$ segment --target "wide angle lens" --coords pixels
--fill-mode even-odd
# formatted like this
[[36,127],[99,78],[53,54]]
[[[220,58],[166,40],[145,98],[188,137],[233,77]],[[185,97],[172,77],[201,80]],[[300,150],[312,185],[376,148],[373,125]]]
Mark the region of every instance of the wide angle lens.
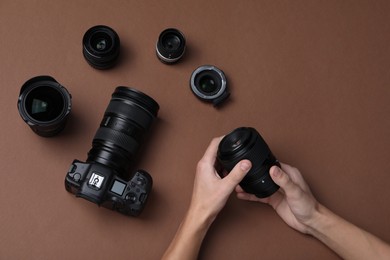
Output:
[[34,132],[41,136],[47,137],[56,135],[65,127],[66,121],[71,109],[71,97],[68,91],[53,78],[49,76],[38,76],[29,80],[22,86],[18,100],[18,109],[22,118],[30,127]]

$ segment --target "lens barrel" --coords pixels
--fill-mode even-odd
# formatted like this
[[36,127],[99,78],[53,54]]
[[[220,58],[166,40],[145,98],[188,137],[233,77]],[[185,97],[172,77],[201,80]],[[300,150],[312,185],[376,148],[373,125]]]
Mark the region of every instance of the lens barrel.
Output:
[[156,54],[159,59],[164,63],[168,64],[172,64],[176,62],[184,55],[186,46],[186,41],[183,33],[177,29],[173,28],[169,28],[160,33],[156,45]]
[[93,140],[92,147],[88,154],[87,163],[96,162],[116,170],[120,174],[128,173],[130,165],[134,158],[139,148],[144,135],[149,129],[152,123],[157,116],[159,106],[157,102],[150,97],[135,89],[121,86],[116,88],[105,112],[99,128],[96,133]]
[[107,26],[103,25],[98,25],[91,28],[84,34],[83,41],[83,54],[87,62],[93,67],[97,69],[108,69],[114,66],[118,59],[120,52],[120,40],[118,34],[111,28]]
[[240,127],[230,133],[223,138],[219,145],[217,155],[217,159],[220,165],[228,172],[230,172],[238,162],[244,159],[250,160],[253,166],[240,183],[240,186],[247,192],[255,195],[260,198],[268,197],[278,190],[279,186],[272,181],[269,172],[270,168],[274,165],[280,166],[280,164],[273,154],[264,140],[258,132],[254,128],[246,127]]
[[62,131],[66,124],[67,119],[71,109],[71,96],[68,91],[53,78],[49,76],[39,76],[32,78],[23,84],[19,96],[17,105],[19,113],[22,118],[36,134],[45,137],[53,136]]
[[212,102],[214,106],[218,106],[230,96],[227,86],[227,82],[226,77],[223,71],[214,66],[210,65],[205,65],[199,67],[195,70],[193,72],[190,79],[190,87],[193,93],[199,98],[204,101],[208,102]]

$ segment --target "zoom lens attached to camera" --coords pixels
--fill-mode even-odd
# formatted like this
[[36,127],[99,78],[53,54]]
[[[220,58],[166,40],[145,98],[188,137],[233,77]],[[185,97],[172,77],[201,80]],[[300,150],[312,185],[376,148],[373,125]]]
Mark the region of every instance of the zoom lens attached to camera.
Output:
[[117,61],[120,53],[120,40],[118,34],[111,28],[107,26],[102,25],[98,25],[91,28],[84,34],[83,41],[83,54],[87,62],[93,67],[97,69],[107,69],[113,67]]
[[234,130],[223,138],[219,145],[217,155],[217,160],[224,171],[219,173],[223,177],[231,171],[238,162],[244,159],[250,160],[253,166],[240,183],[240,186],[248,193],[254,194],[260,198],[268,197],[278,190],[279,186],[272,181],[269,172],[270,168],[274,165],[280,166],[279,162],[275,157],[264,140],[254,128],[246,127],[242,127]]
[[45,137],[53,136],[62,131],[66,124],[67,119],[71,109],[71,96],[68,91],[53,78],[49,76],[37,76],[25,82],[21,88],[17,104],[19,113],[22,118],[36,134]]
[[152,187],[152,178],[146,171],[138,170],[133,174],[130,180],[127,180],[126,176],[134,159],[143,139],[144,135],[150,128],[157,115],[159,108],[158,103],[150,97],[143,93],[132,88],[122,87],[117,87],[114,92],[101,122],[100,126],[95,135],[92,143],[92,147],[88,153],[88,157],[85,163],[77,160],[74,160],[65,178],[65,184],[66,190],[76,195],[99,205],[119,212],[126,215],[138,216],[143,209]]
[[209,65],[205,65],[198,68],[192,73],[190,80],[190,87],[193,93],[200,99],[207,102],[212,102],[214,106],[218,106],[223,102],[230,96],[230,92],[228,91],[226,77],[223,71],[214,66]]
[[186,41],[183,33],[174,28],[170,28],[165,30],[160,34],[156,44],[156,52],[157,56],[163,63],[170,64],[177,62],[180,58],[184,55],[186,46]]

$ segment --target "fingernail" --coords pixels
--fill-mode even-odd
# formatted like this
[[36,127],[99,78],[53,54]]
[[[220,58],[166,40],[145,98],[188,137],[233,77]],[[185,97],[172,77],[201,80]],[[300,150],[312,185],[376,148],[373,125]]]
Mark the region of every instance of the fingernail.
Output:
[[250,162],[246,161],[242,161],[244,162],[241,162],[240,167],[244,172],[245,170],[245,172],[249,170],[251,166]]
[[275,168],[274,166],[272,173],[271,174],[275,177],[280,177],[281,173],[281,169],[280,168],[276,166]]

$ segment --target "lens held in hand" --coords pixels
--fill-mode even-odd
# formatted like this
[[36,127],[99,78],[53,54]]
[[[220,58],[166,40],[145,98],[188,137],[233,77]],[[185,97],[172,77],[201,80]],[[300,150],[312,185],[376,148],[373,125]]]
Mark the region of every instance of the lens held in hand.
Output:
[[225,170],[221,177],[225,174],[231,171],[236,164],[243,159],[247,159],[251,161],[252,167],[250,170],[240,183],[240,186],[248,193],[254,194],[260,198],[268,197],[278,190],[279,186],[272,181],[269,172],[270,168],[274,165],[280,166],[279,162],[275,157],[262,137],[254,128],[246,127],[242,127],[234,130],[223,138],[219,145],[217,155],[217,160],[220,165]]
[[71,96],[68,91],[53,78],[49,76],[38,76],[29,80],[22,86],[18,100],[18,109],[22,118],[30,127],[37,134],[44,137],[48,137],[56,135],[65,127],[66,121],[71,110]]
[[209,65],[201,66],[194,71],[193,72],[190,79],[190,87],[193,93],[199,98],[204,101],[208,102],[212,102],[214,106],[218,106],[230,96],[230,94],[227,87],[227,83],[225,75],[223,71],[214,66]]
[[84,34],[83,41],[83,54],[88,63],[93,67],[97,69],[107,69],[113,67],[116,63],[118,59],[120,52],[120,40],[118,34],[111,28],[107,26],[103,25],[98,25],[91,28]]
[[156,44],[156,53],[158,58],[164,63],[171,64],[176,62],[184,55],[186,46],[186,41],[183,33],[174,28],[170,28],[163,31],[159,36],[158,40]]

